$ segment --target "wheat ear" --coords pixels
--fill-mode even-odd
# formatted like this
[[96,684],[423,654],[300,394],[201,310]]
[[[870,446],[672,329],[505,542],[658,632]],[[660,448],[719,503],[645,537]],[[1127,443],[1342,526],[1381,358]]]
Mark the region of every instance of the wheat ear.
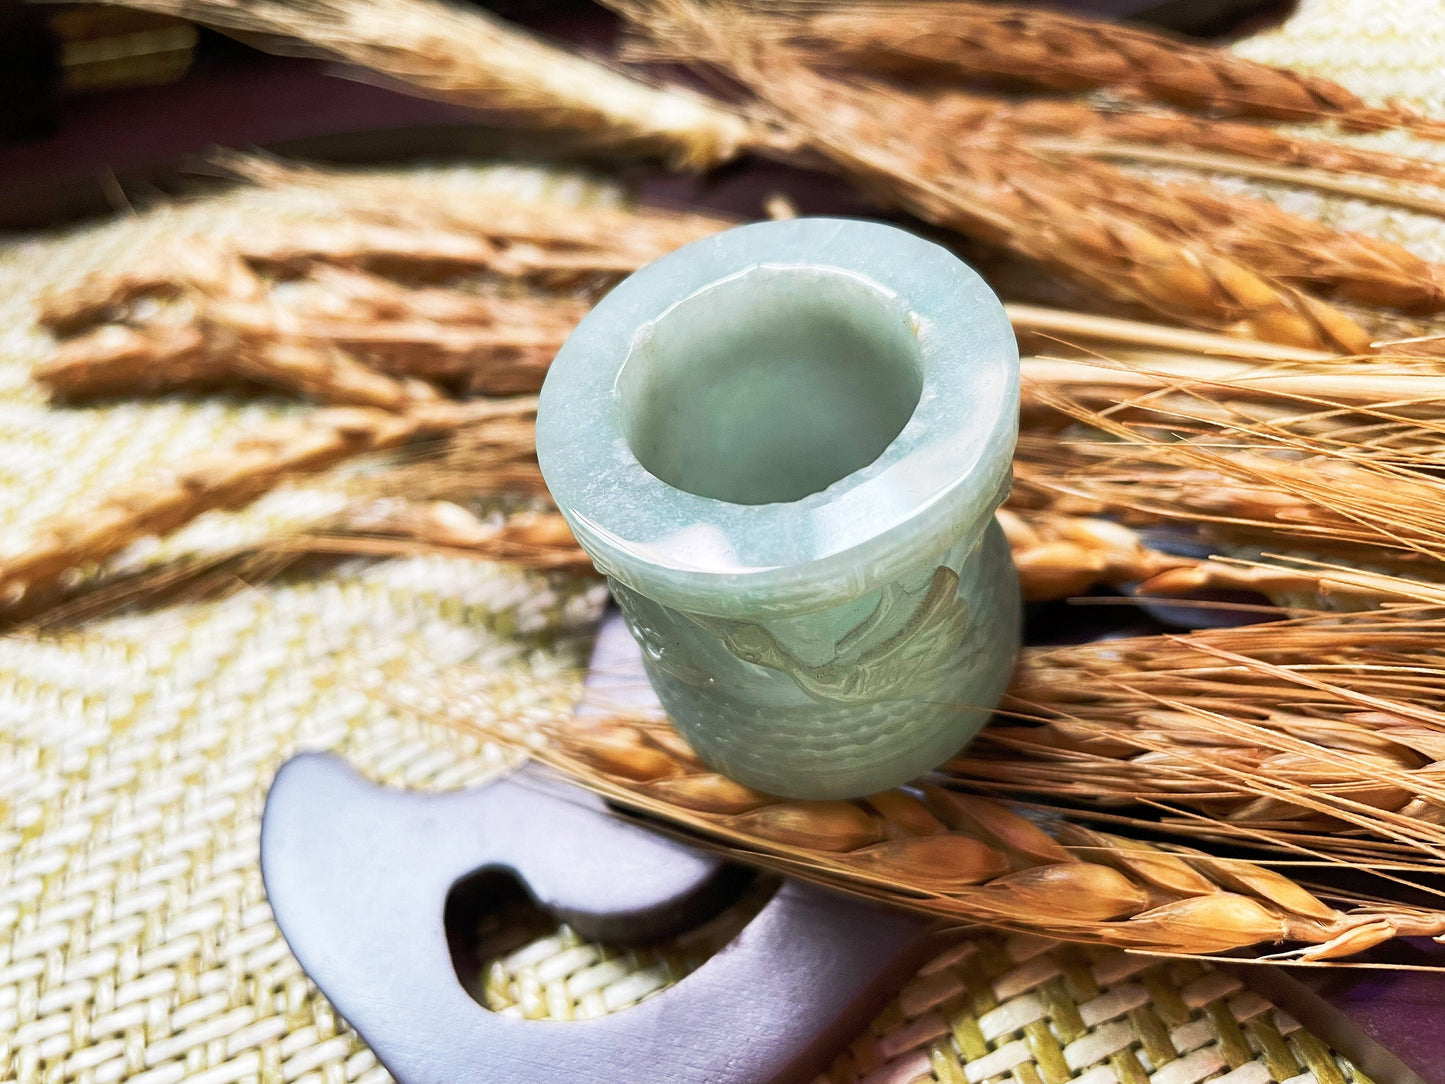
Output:
[[[928,99],[851,78],[831,78],[807,66],[795,54],[760,43],[745,14],[684,0],[666,0],[643,10],[648,29],[713,58],[780,114],[802,143],[825,156],[881,198],[937,224],[992,242],[1103,289],[1111,298],[1143,304],[1168,317],[1193,324],[1248,333],[1275,342],[1354,353],[1369,351],[1371,337],[1354,321],[1330,305],[1261,274],[1172,219],[1177,202],[1113,169],[1119,197],[1101,205],[1098,191],[1108,174],[1093,162],[1087,176],[1076,179],[1034,154],[997,144],[957,146]],[[1130,205],[1142,191],[1153,206],[1137,209]]]
[[1103,809],[1119,824],[1130,814],[1193,836],[1264,845],[1400,876],[1445,868],[1445,791],[1440,782],[1445,753],[1439,706],[1445,675],[1433,646],[1445,614],[1438,602],[1349,615],[1307,615],[1290,622],[1025,651],[1004,708],[1026,721],[995,724],[950,767],[959,777],[984,786]]
[[963,154],[940,170],[936,153],[894,139],[891,134],[927,124],[926,110],[904,123],[915,107],[900,98],[878,110],[862,100],[846,101],[859,91],[813,85],[818,95],[804,103],[800,78],[789,83],[800,127],[805,127],[812,142],[848,170],[926,220],[997,243],[1101,288],[1113,298],[1140,303],[1163,315],[1195,325],[1244,332],[1267,340],[1308,348],[1360,354],[1369,350],[1371,337],[1351,319],[1328,304],[1264,276],[1204,240],[1185,237],[1176,229],[1092,205],[1087,194],[1042,160],[1022,153]]
[[[1045,157],[1016,163],[1020,185],[1028,183],[1036,198],[1049,195],[1078,214],[1111,213],[1119,221],[1132,221],[1182,245],[1199,244],[1237,262],[1264,279],[1331,292],[1362,305],[1395,307],[1416,312],[1436,312],[1445,306],[1445,269],[1427,262],[1395,243],[1355,233],[1346,233],[1287,212],[1267,201],[1226,197],[1199,185],[1157,183],[1097,162]],[[961,149],[960,159],[970,151],[988,155],[989,149],[967,145]]]
[[326,553],[378,557],[429,554],[466,557],[501,562],[541,571],[560,571],[594,576],[591,559],[577,546],[564,519],[554,512],[516,513],[498,521],[484,521],[456,503],[438,500],[421,502],[395,498],[358,501],[333,521],[308,531],[266,540],[259,548],[266,553]]
[[273,52],[322,56],[352,64],[382,75],[393,85],[417,95],[491,113],[506,113],[538,128],[560,128],[586,133],[617,145],[660,149],[679,165],[700,169],[726,161],[747,147],[770,142],[773,137],[759,125],[716,102],[678,87],[654,86],[544,41],[479,9],[436,0],[114,0],[123,6],[166,14],[238,35]]
[[329,408],[266,426],[242,436],[226,449],[196,457],[151,479],[117,487],[91,508],[63,513],[41,523],[26,548],[0,561],[0,598],[19,602],[26,593],[53,586],[68,570],[105,560],[141,538],[170,533],[207,511],[243,508],[287,478],[325,470],[355,455],[393,448],[419,438],[449,434],[463,428],[532,414],[536,400],[525,399],[422,403],[400,413],[360,408]]
[[978,923],[1076,940],[1121,944],[1153,951],[1212,953],[1263,943],[1294,942],[1298,957],[1315,960],[1347,954],[1394,936],[1436,935],[1445,930],[1445,913],[1386,905],[1346,915],[1279,873],[1243,861],[1216,859],[1050,820],[1034,821],[998,801],[926,784],[851,801],[804,802],[773,799],[708,771],[665,724],[606,718],[556,729],[541,749],[514,735],[496,735],[623,807],[699,839],[738,860],[961,923]]
[[[1277,548],[1290,538],[1299,549],[1345,553],[1367,564],[1385,558],[1437,561],[1445,554],[1445,534],[1437,518],[1443,490],[1430,465],[1440,446],[1440,427],[1428,419],[1414,424],[1387,409],[1339,411],[1322,402],[1311,417],[1325,422],[1318,434],[1301,425],[1265,419],[1256,423],[1241,411],[1218,416],[1214,403],[1192,412],[1184,408],[1204,397],[1187,395],[1183,404],[1165,403],[1156,414],[1125,418],[1114,408],[1094,409],[1066,396],[1035,392],[1037,397],[1051,400],[1057,409],[1093,427],[1111,439],[1060,440],[1054,435],[1023,434],[1014,462],[1020,497],[1037,492],[1058,511],[1089,515],[1104,509],[1131,523],[1205,523],[1216,538],[1266,539]],[[1365,440],[1351,440],[1352,428],[1365,433]],[[1194,429],[1188,439],[1179,439],[1179,429]],[[1379,440],[1369,437],[1375,426],[1383,430]],[[1327,424],[1333,413],[1347,420]]]
[[1299,184],[1312,188],[1316,176],[1303,170],[1436,186],[1445,185],[1445,168],[1436,162],[1322,139],[1306,138],[1263,125],[1156,109],[1105,109],[1085,101],[1051,98],[1015,101],[950,90],[940,99],[957,112],[961,127],[968,131],[991,130],[1025,136],[1034,143],[1062,140],[1088,154],[1128,156],[1141,146],[1160,152],[1160,161],[1186,165],[1198,160],[1176,152],[1184,148],[1232,158],[1235,170],[1248,171],[1248,161],[1293,168],[1295,172],[1274,175],[1297,178]]
[[1106,88],[1213,114],[1301,121],[1333,120],[1350,127],[1369,130],[1402,127],[1429,138],[1442,138],[1445,126],[1395,102],[1371,107],[1343,86],[1325,78],[1247,60],[1224,50],[1195,44],[1161,32],[1038,8],[1006,7],[977,3],[943,3],[925,1],[896,5],[805,6],[806,16],[774,18],[774,34],[811,46],[853,66],[914,74],[925,68],[969,81],[990,74],[1059,90]]

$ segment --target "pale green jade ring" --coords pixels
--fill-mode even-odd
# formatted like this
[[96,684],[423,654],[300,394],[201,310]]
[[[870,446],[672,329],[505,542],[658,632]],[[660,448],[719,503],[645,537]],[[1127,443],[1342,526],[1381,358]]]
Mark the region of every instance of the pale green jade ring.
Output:
[[582,547],[606,576],[640,647],[649,680],[678,729],[704,762],[737,781],[776,795],[812,798],[853,797],[899,785],[946,760],[978,732],[1004,692],[1020,640],[1018,579],[993,513],[1008,489],[1017,431],[1019,372],[1017,347],[1004,309],[978,275],[946,250],[895,227],[863,221],[807,218],[743,226],[693,243],[639,270],[606,296],[569,337],[547,375],[537,416],[537,455],[550,491]]

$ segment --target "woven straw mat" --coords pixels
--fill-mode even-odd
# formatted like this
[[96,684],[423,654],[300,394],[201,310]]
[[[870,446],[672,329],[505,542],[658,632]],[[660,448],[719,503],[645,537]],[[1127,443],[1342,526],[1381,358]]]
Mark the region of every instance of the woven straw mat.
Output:
[[[426,789],[477,785],[511,766],[499,748],[395,709],[388,675],[481,674],[468,709],[522,727],[572,710],[590,631],[604,601],[597,588],[466,560],[412,558],[348,565],[204,601],[107,618],[48,636],[0,636],[0,1080],[31,1082],[385,1081],[388,1075],[303,975],[273,923],[258,874],[258,815],[275,768],[297,749],[333,748],[377,781]],[[980,936],[927,966],[829,1072],[829,1079],[1191,1084],[1208,1080],[1336,1084],[1361,1079],[1320,1041],[1229,976],[1199,964],[1156,961],[1026,939]],[[37,293],[113,263],[154,235],[176,229],[227,229],[257,216],[307,218],[319,209],[295,196],[243,191],[0,248],[0,554],[21,545],[42,519],[295,407],[278,401],[158,400],[79,410],[52,410],[27,375],[48,347],[32,316]],[[1307,0],[1288,24],[1239,47],[1252,57],[1321,71],[1374,98],[1397,96],[1445,116],[1445,16],[1433,0]],[[674,981],[700,960],[696,946],[641,955],[583,943],[560,928],[489,964],[476,992],[494,1010],[534,1017],[615,1012]],[[275,492],[244,513],[207,516],[169,541],[136,546],[120,563],[139,564],[165,553],[224,549],[338,508],[345,494],[331,478]],[[565,203],[619,196],[589,180],[514,167],[449,171],[461,191],[504,190]],[[1439,222],[1356,204],[1296,196],[1314,213],[1395,237],[1431,258],[1445,258]]]

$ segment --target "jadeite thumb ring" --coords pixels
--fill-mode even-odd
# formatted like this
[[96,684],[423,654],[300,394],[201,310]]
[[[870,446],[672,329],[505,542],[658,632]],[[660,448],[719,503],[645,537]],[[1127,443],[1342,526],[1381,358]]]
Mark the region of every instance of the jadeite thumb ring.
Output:
[[946,250],[894,227],[860,220],[798,219],[743,226],[689,245],[639,270],[605,297],[568,338],[547,375],[538,411],[537,453],[546,482],[577,539],[609,582],[643,654],[648,677],[681,734],[708,765],[738,781],[782,797],[858,797],[898,785],[938,765],[969,741],[985,723],[1007,684],[1019,641],[1020,607],[1016,573],[993,513],[1007,491],[1018,426],[1018,350],[1002,305],[978,275]]

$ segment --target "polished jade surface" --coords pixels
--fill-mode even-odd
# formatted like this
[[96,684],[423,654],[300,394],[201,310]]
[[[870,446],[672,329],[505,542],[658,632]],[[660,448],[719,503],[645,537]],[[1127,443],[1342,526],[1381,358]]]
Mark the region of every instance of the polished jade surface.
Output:
[[937,765],[968,741],[987,720],[1007,682],[1019,641],[1019,595],[1009,551],[991,515],[1007,490],[1017,427],[1019,375],[1016,343],[1000,303],[978,276],[949,252],[895,227],[854,220],[800,219],[740,227],[687,246],[638,271],[604,298],[568,339],[546,378],[538,414],[537,451],[546,482],[578,540],[607,578],[642,651],[650,681],[685,739],[716,770],[770,793],[800,797],[854,797],[896,785]]

